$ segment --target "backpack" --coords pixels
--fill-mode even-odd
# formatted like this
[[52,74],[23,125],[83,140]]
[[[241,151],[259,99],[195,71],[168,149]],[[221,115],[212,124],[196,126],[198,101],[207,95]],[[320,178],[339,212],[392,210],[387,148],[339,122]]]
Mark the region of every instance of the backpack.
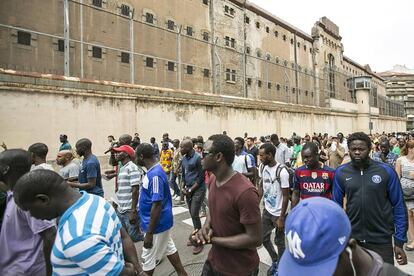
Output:
[[[283,164],[280,164],[277,168],[275,173],[276,175],[276,179],[279,184],[281,183],[280,178],[281,171],[284,169],[286,169],[289,175],[289,186],[292,190],[294,183],[295,172],[293,168],[290,168]],[[265,166],[264,166],[262,162],[259,166],[260,174],[261,175],[263,176],[263,171]]]
[[[256,185],[257,179],[257,168],[255,162],[253,162],[253,166],[252,167],[254,174],[253,176],[248,177],[248,178],[252,183],[252,184],[256,186],[257,184]],[[252,155],[250,154],[246,154],[244,158],[246,168],[248,171],[248,165],[247,161],[248,155]]]

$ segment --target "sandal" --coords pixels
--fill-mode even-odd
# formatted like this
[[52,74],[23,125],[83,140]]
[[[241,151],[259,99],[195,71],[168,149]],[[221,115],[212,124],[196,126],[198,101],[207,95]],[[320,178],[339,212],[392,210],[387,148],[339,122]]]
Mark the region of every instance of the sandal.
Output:
[[414,251],[414,248],[410,247],[407,245],[405,247],[406,252],[407,251]]

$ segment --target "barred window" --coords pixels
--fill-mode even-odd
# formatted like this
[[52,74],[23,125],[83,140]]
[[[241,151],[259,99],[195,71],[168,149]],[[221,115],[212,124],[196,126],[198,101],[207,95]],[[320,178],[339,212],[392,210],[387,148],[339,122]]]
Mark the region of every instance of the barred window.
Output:
[[172,30],[174,30],[175,24],[176,23],[172,20],[168,20],[167,23],[167,29]]
[[124,63],[125,63],[129,64],[130,62],[130,53],[124,52],[122,52],[121,55],[121,62]]
[[146,22],[152,24],[154,23],[154,15],[151,13],[147,12],[146,15]]
[[168,72],[169,71],[175,71],[175,63],[170,61],[167,63]]
[[187,26],[187,27],[186,31],[188,36],[192,36],[193,34],[193,28],[191,26]]
[[92,3],[92,5],[98,7],[102,7],[102,0],[93,0]]
[[22,31],[18,31],[17,34],[17,43],[19,44],[26,45],[30,46],[31,44],[31,34],[27,32]]
[[131,15],[130,14],[130,7],[128,5],[122,4],[120,8],[121,10],[121,14],[127,16]]
[[203,32],[203,40],[205,41],[209,41],[209,33],[207,32]]
[[146,67],[153,68],[154,66],[154,58],[148,57],[146,57]]
[[98,59],[102,58],[102,48],[94,46],[92,48],[92,56],[95,58],[100,58]]
[[64,45],[64,41],[63,39],[59,39],[58,42],[58,51],[63,52],[64,52],[64,47],[65,49]]

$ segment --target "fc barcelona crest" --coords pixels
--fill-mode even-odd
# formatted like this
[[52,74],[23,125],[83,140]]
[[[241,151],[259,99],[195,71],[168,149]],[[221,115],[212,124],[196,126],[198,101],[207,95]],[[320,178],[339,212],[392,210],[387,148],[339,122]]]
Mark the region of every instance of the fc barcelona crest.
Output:
[[326,180],[327,178],[328,180],[328,173],[322,173],[322,178]]
[[312,178],[315,179],[317,178],[317,172],[312,172],[311,175]]

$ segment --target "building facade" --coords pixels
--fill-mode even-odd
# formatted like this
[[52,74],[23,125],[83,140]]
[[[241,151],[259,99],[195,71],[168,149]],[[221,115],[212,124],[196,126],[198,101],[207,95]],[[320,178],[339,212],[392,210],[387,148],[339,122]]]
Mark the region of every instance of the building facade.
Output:
[[414,130],[414,73],[408,73],[389,71],[379,74],[385,79],[387,95],[391,100],[394,100],[404,104],[405,114],[407,118],[407,130]]
[[356,110],[356,99],[353,78],[360,76],[371,76],[370,104],[373,113],[386,116],[403,116],[403,106],[387,98],[384,80],[367,66],[363,66],[344,55],[344,48],[338,27],[325,16],[317,21],[309,35],[274,15],[247,1],[236,0],[32,0],[2,0],[0,4],[0,67],[13,70],[46,73],[89,79],[104,80],[248,98],[322,107]]

